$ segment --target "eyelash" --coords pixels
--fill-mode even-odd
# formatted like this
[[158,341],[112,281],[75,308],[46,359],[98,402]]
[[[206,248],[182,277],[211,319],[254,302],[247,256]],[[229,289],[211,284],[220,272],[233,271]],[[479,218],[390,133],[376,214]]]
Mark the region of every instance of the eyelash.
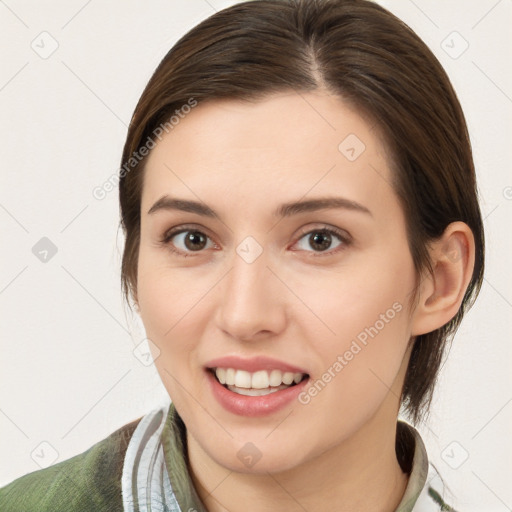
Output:
[[[306,235],[315,233],[319,233],[333,235],[339,239],[342,243],[335,250],[329,251],[305,251],[308,252],[312,252],[311,257],[330,256],[346,249],[352,242],[351,237],[344,231],[332,227],[322,226],[324,227],[305,230],[301,231],[300,235],[296,243]],[[203,232],[195,227],[183,225],[172,229],[166,232],[163,237],[159,242],[161,244],[173,253],[175,253],[183,257],[195,256],[193,253],[185,253],[174,248],[170,242],[173,237],[184,232],[197,232],[209,238],[211,238]],[[203,251],[197,251],[197,253],[201,253]]]

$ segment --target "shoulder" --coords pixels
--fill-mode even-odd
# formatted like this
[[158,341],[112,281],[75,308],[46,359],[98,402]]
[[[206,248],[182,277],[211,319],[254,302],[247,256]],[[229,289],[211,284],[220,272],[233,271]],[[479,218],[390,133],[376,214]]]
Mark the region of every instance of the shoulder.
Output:
[[141,418],[123,426],[84,452],[54,465],[22,476],[0,489],[0,509],[4,512],[58,512],[122,510],[121,476],[124,458],[129,441]]

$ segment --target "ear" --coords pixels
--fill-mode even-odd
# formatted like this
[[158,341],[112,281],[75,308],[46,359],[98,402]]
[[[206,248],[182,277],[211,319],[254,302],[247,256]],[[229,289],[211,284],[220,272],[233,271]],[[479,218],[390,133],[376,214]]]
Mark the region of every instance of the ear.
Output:
[[449,322],[456,314],[459,309],[473,272],[475,257],[475,246],[473,233],[467,224],[460,222],[453,222],[447,226],[442,236],[431,244],[429,250],[433,270],[433,274],[427,273],[423,278],[419,288],[419,299],[413,315],[412,335],[415,336],[434,331]]

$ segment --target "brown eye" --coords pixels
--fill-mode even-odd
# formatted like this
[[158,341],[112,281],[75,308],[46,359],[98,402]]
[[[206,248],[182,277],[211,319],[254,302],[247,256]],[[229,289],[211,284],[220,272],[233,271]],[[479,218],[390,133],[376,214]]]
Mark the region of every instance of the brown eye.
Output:
[[192,251],[202,250],[206,246],[207,238],[203,234],[197,231],[189,231],[191,232],[186,232],[186,236],[184,238],[184,244],[186,248]]
[[321,229],[311,230],[303,234],[297,243],[298,248],[307,252],[321,253],[326,252],[331,253],[337,251],[332,251],[332,249],[336,249],[341,245],[340,249],[349,244],[348,237],[342,233],[329,228],[323,228]]
[[318,233],[311,234],[308,241],[311,247],[318,250],[323,251],[327,250],[332,242],[332,238],[330,234],[321,232],[316,232]]
[[192,252],[199,252],[206,248],[209,248],[213,245],[209,237],[200,231],[191,229],[182,229],[180,230],[174,230],[167,233],[161,242],[168,247],[174,252],[187,256]]

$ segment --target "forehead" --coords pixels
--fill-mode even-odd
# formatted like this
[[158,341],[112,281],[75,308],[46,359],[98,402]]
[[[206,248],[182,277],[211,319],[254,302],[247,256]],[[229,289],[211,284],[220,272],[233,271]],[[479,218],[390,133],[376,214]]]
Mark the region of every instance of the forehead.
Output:
[[354,200],[389,200],[391,179],[384,146],[375,127],[339,98],[323,92],[307,93],[287,92],[252,102],[218,100],[200,103],[187,114],[159,141],[151,152],[146,163],[142,200],[143,212],[164,193],[211,202],[222,207],[222,198],[236,197],[248,209],[273,201],[293,200],[306,195],[327,195],[336,191]]

